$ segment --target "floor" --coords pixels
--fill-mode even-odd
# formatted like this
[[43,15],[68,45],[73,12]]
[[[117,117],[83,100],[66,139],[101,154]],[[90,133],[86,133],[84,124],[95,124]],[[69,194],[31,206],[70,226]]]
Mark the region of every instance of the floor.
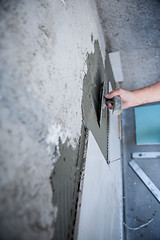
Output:
[[[121,87],[128,90],[132,90],[140,88],[156,82],[160,80],[160,8],[160,1],[156,0],[96,0],[99,13],[105,36],[107,48],[108,52],[120,51],[124,81],[121,85]],[[122,119],[123,156],[124,162],[124,221],[128,227],[134,228],[146,223],[151,219],[154,220],[145,227],[141,228],[138,230],[131,230],[124,226],[124,239],[128,240],[151,239],[157,240],[160,239],[160,218],[159,203],[153,196],[129,166],[128,163],[131,159],[131,153],[134,151],[144,150],[145,151],[156,151],[160,150],[160,145],[154,146],[144,146],[140,149],[135,143],[134,109],[123,110]],[[160,162],[153,159],[151,160],[138,160],[137,162],[139,165],[153,181],[158,188],[160,188],[160,180],[159,176]]]
[[[152,239],[156,240],[160,240],[160,212],[159,210],[160,204],[134,172],[131,168],[128,163],[132,160],[131,155],[134,152],[145,151],[143,152],[156,151],[160,151],[160,144],[156,145],[136,145],[135,127],[134,114],[134,109],[132,108],[123,111],[122,118],[122,132],[123,160],[124,182],[124,221],[127,225],[126,227],[124,224],[124,239],[131,240],[137,240],[141,239],[148,240]],[[160,159],[137,159],[136,162],[157,187],[160,189],[160,179],[159,175],[160,165]],[[152,221],[148,225],[137,230],[131,230],[128,228],[136,228],[140,226],[149,222],[151,219]]]

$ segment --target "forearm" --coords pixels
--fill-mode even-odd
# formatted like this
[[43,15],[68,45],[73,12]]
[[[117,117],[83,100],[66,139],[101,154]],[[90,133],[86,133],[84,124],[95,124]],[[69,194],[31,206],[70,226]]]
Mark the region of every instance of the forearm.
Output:
[[160,101],[160,82],[158,82],[154,84],[141,89],[136,90],[132,91],[132,92],[134,96],[135,102],[135,106],[148,103]]
[[[106,98],[109,99],[113,98],[115,96],[120,96],[122,100],[122,105],[123,109],[140,105],[148,103],[160,101],[160,80],[159,82],[141,89],[136,90],[132,91],[128,91],[123,89],[118,89],[111,92],[106,95]],[[108,107],[112,109],[114,107],[109,104]]]

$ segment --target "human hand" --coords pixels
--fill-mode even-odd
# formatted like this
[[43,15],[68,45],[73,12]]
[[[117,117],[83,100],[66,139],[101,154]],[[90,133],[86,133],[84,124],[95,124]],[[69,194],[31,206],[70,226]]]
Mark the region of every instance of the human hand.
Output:
[[[122,101],[122,108],[124,109],[135,106],[136,104],[136,98],[134,92],[129,91],[122,89],[119,88],[119,89],[112,91],[105,96],[106,100],[111,99],[116,96],[117,96],[121,97]],[[107,106],[111,109],[113,109],[113,102],[114,101],[110,100],[107,102]]]

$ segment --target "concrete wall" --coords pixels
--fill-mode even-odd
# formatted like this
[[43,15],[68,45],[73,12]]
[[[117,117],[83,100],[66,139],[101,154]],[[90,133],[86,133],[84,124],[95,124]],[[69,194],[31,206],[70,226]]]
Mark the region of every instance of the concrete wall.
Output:
[[[69,1],[61,0],[54,1],[48,0],[46,1],[40,0],[30,1],[21,0],[17,1],[1,1],[0,6],[0,115],[0,219],[0,239],[31,239],[47,240],[52,238],[60,211],[60,207],[51,200],[54,198],[50,180],[52,174],[52,185],[55,181],[57,187],[58,183],[54,179],[53,170],[60,160],[61,156],[65,154],[66,148],[73,152],[79,145],[79,141],[81,134],[82,119],[81,104],[83,79],[87,69],[86,59],[88,53],[94,52],[94,41],[98,39],[100,46],[102,55],[104,61],[105,53],[105,46],[103,36],[97,14],[95,3],[89,0],[73,0]],[[66,177],[71,183],[73,178],[69,178],[70,171]],[[71,154],[67,154],[66,165],[69,158]]]
[[98,8],[98,10],[105,36],[107,49],[109,51],[115,51],[119,50],[121,53],[121,57],[124,77],[124,81],[122,87],[129,90],[132,90],[143,87],[156,82],[160,79],[159,69],[160,61],[160,33],[159,29],[160,15],[160,2],[157,0],[153,1],[149,0],[125,0],[121,1],[113,0],[96,0]]

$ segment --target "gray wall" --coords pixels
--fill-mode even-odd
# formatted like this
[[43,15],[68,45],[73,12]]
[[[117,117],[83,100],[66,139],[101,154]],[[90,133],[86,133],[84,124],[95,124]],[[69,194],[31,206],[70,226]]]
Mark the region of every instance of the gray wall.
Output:
[[124,77],[124,81],[122,87],[129,90],[132,90],[143,87],[156,82],[160,80],[159,68],[160,62],[160,53],[159,49],[160,45],[160,33],[159,29],[160,17],[160,0],[125,0],[121,1],[113,0],[96,0],[99,14],[104,32],[106,41],[107,49],[109,52],[119,50],[121,53],[121,57]]
[[[57,226],[56,222],[62,223],[63,209],[60,209],[59,198],[55,199],[53,185],[59,186],[59,179],[73,183],[73,179],[70,175],[70,163],[75,175],[78,169],[74,168],[81,134],[82,120],[81,104],[83,79],[87,69],[86,59],[88,53],[94,52],[94,41],[98,39],[104,61],[105,53],[105,45],[94,2],[89,0],[77,1],[59,1],[42,0],[30,1],[21,0],[17,1],[0,1],[0,8],[0,121],[0,222],[0,239],[31,239],[51,239]],[[71,155],[73,161],[67,162]],[[62,188],[60,192],[64,192],[67,188]],[[62,237],[66,238],[67,230]],[[56,178],[56,170],[60,176]],[[68,173],[64,174],[68,166]],[[61,163],[66,160],[65,166]],[[62,224],[65,229],[69,227]],[[67,214],[72,210],[68,209]]]

